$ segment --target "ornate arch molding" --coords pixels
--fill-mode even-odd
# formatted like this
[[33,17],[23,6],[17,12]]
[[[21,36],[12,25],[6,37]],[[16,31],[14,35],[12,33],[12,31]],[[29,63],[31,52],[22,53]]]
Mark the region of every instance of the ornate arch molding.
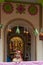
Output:
[[12,23],[14,21],[16,21],[21,20],[26,22],[24,23],[28,23],[33,29],[34,30],[35,29],[32,23],[27,20],[19,18],[15,18],[17,19],[10,20],[6,25],[4,28],[4,33],[8,25]]
[[[4,62],[5,60],[5,56],[6,56],[5,52],[5,48],[6,44],[5,45],[6,41],[5,43],[6,35],[6,30],[9,24],[10,25],[13,21],[17,21],[20,20],[25,21],[25,23],[29,24],[32,28],[33,31],[35,29],[32,23],[27,20],[18,18],[15,19],[11,20],[5,25],[7,26],[5,26],[3,31],[4,33]],[[35,51],[36,53],[36,48]],[[35,43],[36,45],[36,42]]]

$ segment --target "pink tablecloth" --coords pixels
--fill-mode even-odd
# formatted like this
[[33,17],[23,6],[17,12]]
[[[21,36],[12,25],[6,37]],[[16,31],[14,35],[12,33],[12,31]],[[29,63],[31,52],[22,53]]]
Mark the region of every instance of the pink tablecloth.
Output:
[[26,62],[0,62],[0,65],[43,65],[43,61],[28,61]]

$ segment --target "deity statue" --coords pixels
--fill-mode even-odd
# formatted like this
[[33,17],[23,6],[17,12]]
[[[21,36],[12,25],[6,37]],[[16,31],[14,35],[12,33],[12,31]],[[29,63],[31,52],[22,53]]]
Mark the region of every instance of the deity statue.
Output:
[[23,61],[21,54],[21,51],[17,50],[16,51],[14,55],[14,57],[12,61],[14,62],[18,62]]

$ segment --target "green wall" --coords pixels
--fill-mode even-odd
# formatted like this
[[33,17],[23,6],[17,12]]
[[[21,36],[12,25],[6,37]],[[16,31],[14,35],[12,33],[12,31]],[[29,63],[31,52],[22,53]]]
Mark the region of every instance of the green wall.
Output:
[[0,2],[4,2],[4,0],[0,0]]
[[42,4],[43,6],[43,0],[37,0],[37,2]]

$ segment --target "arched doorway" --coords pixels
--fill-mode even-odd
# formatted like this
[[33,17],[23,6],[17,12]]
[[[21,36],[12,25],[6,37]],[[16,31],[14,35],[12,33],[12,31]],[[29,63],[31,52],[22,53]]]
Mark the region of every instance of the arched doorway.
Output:
[[[24,27],[19,27],[20,31],[20,33],[16,33],[16,29],[17,27],[18,26],[14,27],[10,30],[12,31],[9,30],[7,36],[7,49],[8,53],[7,51],[7,57],[10,57],[11,59],[12,62],[12,60],[15,52],[15,50],[19,50],[21,52],[23,61],[27,61],[31,60],[31,36],[28,30],[28,34],[26,30],[25,31],[24,33]],[[8,58],[7,60],[9,60]],[[11,57],[12,57],[12,58],[11,58]]]
[[[11,38],[10,38],[11,41],[11,38],[13,38],[13,37],[20,37],[23,40],[23,43],[24,43],[24,48],[23,51],[26,50],[23,55],[23,60],[26,61],[28,60],[29,61],[30,60],[31,61],[31,60],[35,60],[35,53],[36,51],[35,51],[35,37],[33,33],[34,28],[32,26],[30,23],[28,23],[28,21],[25,20],[22,20],[22,19],[17,19],[12,21],[12,22],[7,25],[7,27],[6,27],[6,31],[5,31],[5,38],[6,40],[5,40],[5,61],[7,61],[7,53],[9,52],[7,50],[9,49],[7,48],[8,45],[7,45],[9,42],[8,41],[10,40],[8,39],[10,35],[8,35],[9,33],[8,33],[8,28],[11,28],[12,30],[14,30],[14,35],[11,35]],[[19,26],[20,30],[22,34],[17,34],[17,33],[15,33],[16,27]],[[25,28],[28,29],[29,34],[28,35],[23,33],[24,30]],[[30,47],[30,51],[29,50],[27,51],[26,44],[28,46],[28,48]],[[30,44],[28,43],[30,38],[30,42],[31,42]],[[30,56],[29,56],[29,53],[30,53]],[[26,40],[28,40],[27,42]],[[24,34],[24,37],[23,34]],[[26,58],[29,57],[29,58]],[[6,44],[6,43],[8,43]],[[31,45],[29,46],[29,45]],[[30,52],[30,51],[32,51]],[[22,30],[22,31],[21,30]],[[11,33],[11,32],[10,33]],[[26,36],[25,36],[26,35]],[[28,45],[27,44],[28,44]],[[7,51],[7,52],[6,51]],[[29,51],[29,52],[28,51]]]

